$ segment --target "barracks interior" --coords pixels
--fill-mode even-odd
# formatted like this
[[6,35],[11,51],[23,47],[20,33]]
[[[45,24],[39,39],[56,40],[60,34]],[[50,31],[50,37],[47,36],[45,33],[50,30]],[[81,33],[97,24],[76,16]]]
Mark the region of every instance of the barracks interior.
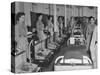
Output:
[[93,69],[97,68],[97,7],[95,6],[85,6],[75,5],[55,4],[38,3],[20,2],[13,2],[11,5],[11,71],[15,73],[37,72],[56,71],[78,70],[81,69]]

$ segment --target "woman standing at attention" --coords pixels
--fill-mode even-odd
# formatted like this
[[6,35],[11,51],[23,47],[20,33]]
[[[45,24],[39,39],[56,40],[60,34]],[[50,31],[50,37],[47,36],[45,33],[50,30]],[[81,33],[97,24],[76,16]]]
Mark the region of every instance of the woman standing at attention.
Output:
[[[16,19],[15,32],[15,40],[17,43],[16,50],[17,48],[18,52],[20,52],[25,51],[26,53],[26,58],[30,57],[29,56],[28,54],[29,50],[28,52],[28,46],[27,33],[27,29],[25,25],[25,14],[20,12],[18,14],[17,12]],[[25,62],[26,60],[27,59],[24,60]],[[23,60],[23,58],[21,59]],[[24,56],[24,58],[25,58],[25,57]]]

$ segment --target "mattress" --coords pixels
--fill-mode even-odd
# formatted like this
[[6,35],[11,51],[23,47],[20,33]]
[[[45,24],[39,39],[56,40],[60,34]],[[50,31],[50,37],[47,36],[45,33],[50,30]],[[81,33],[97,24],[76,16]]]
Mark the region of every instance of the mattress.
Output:
[[66,48],[69,50],[66,50],[65,55],[64,53],[64,58],[68,59],[71,58],[77,58],[82,59],[82,56],[88,56],[89,58],[88,52],[87,54],[86,46],[74,46]]
[[88,69],[92,68],[92,63],[91,59],[90,59],[88,54],[86,50],[86,47],[84,46],[77,46],[73,47],[69,47],[67,51],[66,49],[66,53],[64,55],[57,57],[57,59],[55,61],[54,70],[59,71],[72,70],[86,69]]

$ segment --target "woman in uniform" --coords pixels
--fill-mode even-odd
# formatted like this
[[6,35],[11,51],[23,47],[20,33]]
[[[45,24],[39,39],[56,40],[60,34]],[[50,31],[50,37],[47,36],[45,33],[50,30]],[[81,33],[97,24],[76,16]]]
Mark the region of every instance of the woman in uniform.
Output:
[[59,30],[60,34],[61,38],[63,35],[63,24],[62,17],[59,17],[58,21],[59,19],[59,28],[60,32]]
[[87,48],[87,52],[89,50],[91,39],[94,29],[96,25],[95,26],[95,21],[94,17],[90,17],[89,19],[89,23],[87,27],[86,35],[87,45],[86,44]]
[[46,38],[46,36],[43,31],[44,31],[44,25],[42,21],[43,15],[41,14],[39,14],[38,20],[36,24],[37,33],[40,41],[42,41],[41,46],[42,49],[45,50],[45,41],[44,41]]
[[54,26],[52,22],[52,20],[53,20],[51,16],[49,16],[48,25],[46,28],[50,33],[49,45],[47,46],[49,46],[53,49],[57,48],[56,47],[56,43],[53,41],[54,35]]
[[52,22],[52,17],[50,15],[49,19],[47,29],[50,33],[51,35],[50,41],[53,42],[53,36],[54,32],[53,34],[54,30],[53,32],[54,26]]
[[[25,14],[23,13],[18,13],[16,17],[17,23],[15,26],[15,40],[17,43],[17,49],[20,51],[18,52],[23,51],[28,51],[28,46],[27,33],[27,27],[25,25]],[[27,55],[27,57],[28,57],[28,56]]]
[[70,21],[70,25],[71,29],[70,27],[71,31],[72,32],[73,32],[75,24],[75,20],[74,17],[71,17]]
[[26,54],[23,54],[19,56],[21,56],[19,60],[18,58],[20,57],[18,56],[19,57],[15,57],[16,66],[15,64],[15,68],[17,73],[20,67],[21,68],[24,63],[26,63],[26,58],[29,58],[28,43],[27,36],[27,29],[25,25],[25,14],[23,13],[19,13],[21,12],[17,13],[16,18],[15,32],[15,40],[17,43],[16,49],[18,50],[18,54],[19,53],[23,51],[25,51]]

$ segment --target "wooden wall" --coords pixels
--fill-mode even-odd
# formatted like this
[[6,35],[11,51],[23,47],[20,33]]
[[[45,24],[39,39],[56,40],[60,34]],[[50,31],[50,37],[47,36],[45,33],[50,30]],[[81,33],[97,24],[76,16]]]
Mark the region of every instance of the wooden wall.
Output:
[[[30,20],[31,22],[30,17],[30,11],[38,13],[49,14],[47,15],[51,14],[49,15],[54,15],[54,9],[52,4],[48,4],[34,3],[30,3],[16,2],[16,13],[19,12],[23,12],[27,15],[25,16],[26,18],[25,17],[26,22],[25,20],[26,25],[32,26],[31,25],[31,23]],[[97,18],[97,8],[96,7],[90,8],[85,6],[81,7],[83,6],[76,6],[66,5],[66,17],[69,18],[72,16],[89,16],[87,17],[91,16],[95,16],[93,17]],[[57,13],[57,15],[60,16],[65,16],[65,9],[64,5],[58,5],[58,3],[56,7]]]

